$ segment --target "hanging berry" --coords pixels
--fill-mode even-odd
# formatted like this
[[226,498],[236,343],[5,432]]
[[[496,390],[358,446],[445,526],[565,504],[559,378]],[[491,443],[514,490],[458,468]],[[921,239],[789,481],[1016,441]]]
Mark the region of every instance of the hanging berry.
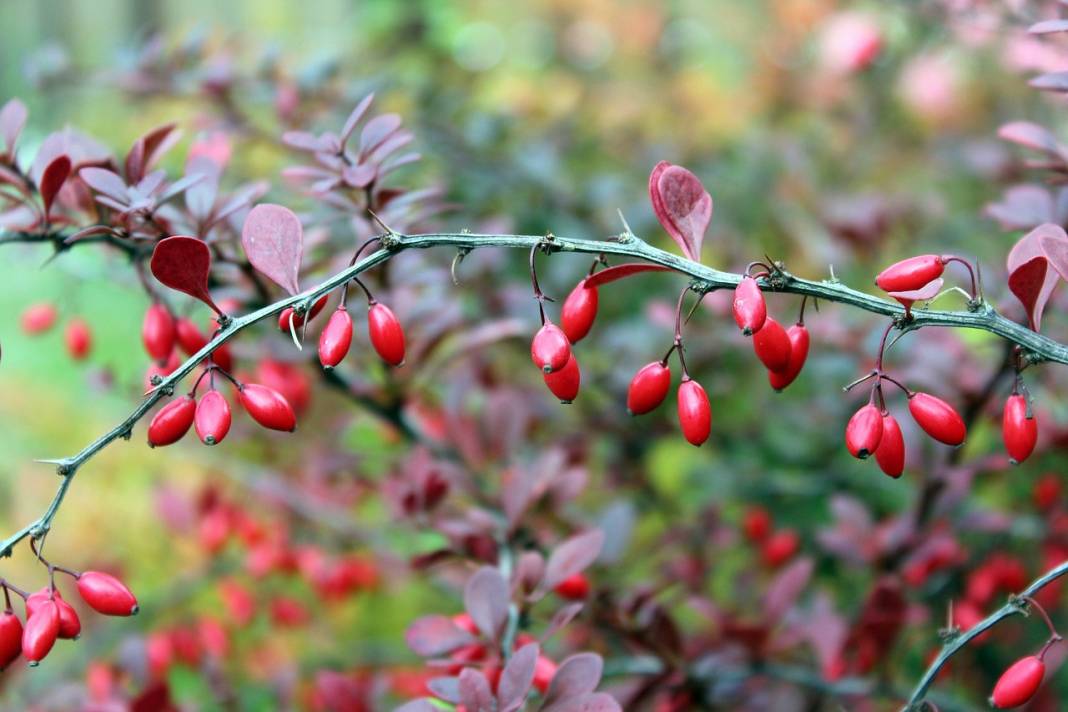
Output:
[[759,331],[763,326],[767,317],[766,303],[763,295],[756,281],[752,276],[746,275],[737,286],[734,293],[733,306],[734,319],[744,335],[749,336]]
[[882,436],[883,426],[883,420],[882,415],[876,406],[870,403],[858,410],[851,418],[846,427],[845,436],[848,451],[854,458],[865,459],[877,451]]
[[589,596],[590,590],[590,583],[586,576],[582,573],[577,573],[565,579],[555,586],[554,591],[557,595],[565,599],[578,601],[584,600]]
[[535,365],[545,373],[551,373],[563,368],[567,363],[571,353],[570,344],[567,337],[563,331],[550,321],[546,321],[533,338],[531,346],[531,356]]
[[113,616],[129,616],[138,613],[139,607],[136,598],[129,589],[117,578],[109,574],[96,571],[86,571],[77,576],[77,584],[79,593],[84,601],[92,608],[101,614]]
[[785,329],[774,318],[767,316],[762,327],[753,334],[753,347],[757,356],[769,371],[784,371],[789,367],[791,355],[791,342]]
[[92,336],[88,324],[83,320],[79,318],[74,318],[68,324],[64,334],[65,342],[68,352],[73,359],[78,360],[83,360],[89,355],[92,345]]
[[587,280],[581,280],[567,297],[561,309],[560,324],[562,330],[571,344],[576,344],[588,334],[595,320],[598,307],[598,289],[593,286],[589,286]]
[[1002,429],[1003,440],[1007,451],[1013,464],[1021,463],[1027,459],[1033,451],[1037,441],[1037,422],[1025,396],[1014,392],[1007,400],[1004,407]]
[[876,278],[876,284],[886,292],[906,292],[920,289],[943,274],[945,262],[941,256],[931,254],[917,256],[900,261],[884,269]]
[[1007,669],[998,680],[992,693],[991,700],[994,706],[1000,709],[1006,709],[1020,706],[1028,702],[1034,695],[1043,681],[1045,670],[1045,664],[1040,657],[1032,655],[1020,659]]
[[785,563],[797,553],[800,542],[797,532],[791,529],[785,529],[778,531],[766,538],[762,545],[761,550],[763,561],[768,567],[777,568]]
[[195,399],[188,394],[172,401],[159,410],[153,418],[148,427],[148,442],[151,447],[164,446],[172,444],[180,440],[186,434],[193,423],[197,408]]
[[60,629],[60,615],[58,607],[54,601],[46,600],[37,607],[32,615],[28,615],[21,642],[22,651],[31,666],[35,666],[48,655],[59,635]]
[[252,418],[262,426],[270,429],[288,432],[294,431],[296,427],[296,419],[293,409],[285,398],[280,393],[263,385],[249,383],[240,387],[238,391],[238,400]]
[[194,424],[196,432],[201,441],[208,445],[216,445],[224,439],[229,430],[231,423],[231,414],[230,407],[224,396],[216,390],[209,390],[200,400],[197,406],[194,419]]
[[20,323],[23,332],[29,335],[34,335],[42,333],[48,330],[55,324],[58,314],[56,307],[48,302],[28,306],[21,314]]
[[627,399],[627,411],[632,415],[639,415],[647,413],[657,408],[666,398],[671,382],[671,372],[667,362],[655,361],[644,366],[635,374],[629,385]]
[[175,321],[166,307],[160,303],[154,303],[147,309],[142,325],[142,341],[146,351],[151,358],[157,361],[165,361],[171,354],[174,348],[176,340]]
[[280,331],[287,333],[290,331],[290,324],[291,320],[294,329],[298,329],[302,327],[306,321],[310,321],[316,317],[322,310],[328,302],[329,294],[324,294],[313,304],[308,312],[301,314],[296,314],[293,307],[287,307],[279,314],[278,321],[278,327]]
[[369,306],[368,319],[369,336],[373,347],[382,359],[387,363],[393,366],[398,366],[403,363],[405,356],[405,342],[403,330],[398,319],[388,307],[378,302],[374,302]]
[[10,609],[0,613],[0,670],[5,669],[22,654],[22,646],[23,626],[17,615]]
[[690,443],[695,446],[700,446],[706,441],[710,434],[711,428],[711,411],[709,399],[702,386],[685,375],[677,390],[677,405],[679,422],[685,438]]
[[966,427],[961,417],[952,406],[937,397],[921,392],[909,394],[909,410],[915,420],[928,435],[938,441],[951,446],[960,446],[966,438]]
[[344,358],[350,348],[353,334],[353,325],[351,317],[343,304],[331,316],[326,326],[320,335],[319,346],[319,359],[324,368],[331,369],[337,366]]
[[547,387],[563,404],[570,404],[577,397],[580,388],[581,374],[578,362],[573,352],[564,367],[551,373],[543,373],[543,378]]
[[796,379],[805,365],[810,345],[810,337],[807,329],[801,322],[793,325],[786,331],[790,344],[790,357],[786,367],[780,370],[769,370],[768,374],[769,382],[773,389],[777,391],[782,391]]
[[53,590],[49,585],[27,596],[26,603],[27,616],[31,618],[44,602],[55,601],[60,618],[60,626],[58,637],[62,639],[74,639],[79,636],[81,629],[81,623],[74,608],[63,599],[58,589]]
[[903,435],[897,420],[888,412],[882,415],[882,433],[875,454],[877,463],[882,471],[887,475],[897,479],[903,472],[905,460],[905,445]]

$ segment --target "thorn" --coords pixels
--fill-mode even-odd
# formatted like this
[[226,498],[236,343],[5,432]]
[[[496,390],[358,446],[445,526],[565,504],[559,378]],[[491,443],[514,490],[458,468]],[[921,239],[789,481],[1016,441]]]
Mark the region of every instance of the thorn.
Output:
[[[294,322],[294,316],[295,312],[291,310],[289,318],[289,330],[294,344],[301,352],[303,349],[301,341],[297,334]],[[305,324],[306,326],[307,319],[305,319]]]
[[617,213],[623,225],[625,231],[625,235],[629,237],[633,236],[633,233],[621,209],[617,208]]
[[461,286],[456,272],[457,268],[463,261],[466,256],[470,251],[470,248],[463,248],[458,251],[453,260],[450,269],[451,278],[455,286]]
[[374,211],[369,208],[366,209],[371,216],[388,235],[392,237],[399,234],[395,231],[380,218]]

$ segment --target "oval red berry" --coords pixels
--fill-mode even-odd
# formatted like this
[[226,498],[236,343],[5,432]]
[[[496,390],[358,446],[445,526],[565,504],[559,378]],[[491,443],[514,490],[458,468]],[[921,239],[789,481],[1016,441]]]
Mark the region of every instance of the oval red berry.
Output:
[[577,343],[588,334],[596,318],[599,297],[597,288],[588,286],[585,279],[574,288],[565,301],[561,309],[560,325],[568,340],[573,344]]
[[547,321],[534,336],[531,346],[531,357],[535,365],[545,373],[551,373],[561,369],[566,365],[571,354],[570,343],[565,333],[553,323]]
[[1007,399],[1003,414],[1003,440],[1007,451],[1013,463],[1020,463],[1026,460],[1032,453],[1037,441],[1037,421],[1030,409],[1025,397],[1019,394],[1013,394]]
[[845,433],[847,448],[852,456],[864,460],[876,451],[881,439],[883,427],[883,419],[879,409],[872,404],[868,404],[859,409],[848,422]]
[[670,387],[671,377],[670,367],[665,363],[657,361],[643,366],[633,377],[628,388],[627,409],[631,415],[639,415],[647,413],[655,409],[663,402],[667,395]]
[[711,427],[711,411],[709,399],[703,387],[695,381],[686,378],[680,385],[677,394],[678,417],[685,439],[694,446],[699,446],[705,442],[710,435]]
[[951,405],[936,397],[922,392],[918,392],[909,397],[909,409],[914,419],[927,434],[938,441],[951,446],[957,446],[963,443],[966,437],[966,427],[961,417]]
[[375,303],[369,307],[368,318],[369,335],[372,345],[381,358],[387,363],[393,366],[398,366],[403,363],[405,356],[405,340],[403,330],[399,321],[391,310],[383,304]]

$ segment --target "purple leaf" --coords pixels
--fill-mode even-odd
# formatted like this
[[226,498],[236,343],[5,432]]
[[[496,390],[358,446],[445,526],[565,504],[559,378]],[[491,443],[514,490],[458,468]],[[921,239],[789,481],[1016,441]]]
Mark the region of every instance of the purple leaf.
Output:
[[1068,280],[1068,235],[1060,226],[1052,225],[1039,235],[1039,246],[1046,258],[1062,279]]
[[543,643],[549,639],[557,632],[569,623],[581,612],[584,607],[584,603],[580,602],[576,602],[567,605],[557,611],[553,616],[540,638]]
[[3,141],[6,153],[13,154],[17,140],[25,124],[28,112],[23,102],[16,98],[11,98],[0,110],[0,137]]
[[599,655],[587,652],[570,656],[561,663],[552,679],[543,704],[547,706],[566,699],[581,696],[594,691],[599,683],[603,669],[603,660]]
[[763,610],[765,618],[771,623],[777,622],[795,603],[810,581],[814,568],[812,558],[805,557],[794,562],[778,574],[768,587],[764,595]]
[[706,191],[698,178],[687,169],[662,161],[653,170],[649,179],[649,191],[655,214],[662,225],[680,247],[687,258],[699,262],[702,243],[713,212],[713,204],[710,194]]
[[521,707],[529,691],[533,681],[539,650],[538,643],[529,643],[514,653],[502,671],[498,686],[498,699],[500,712],[513,712]]
[[373,92],[362,99],[350,114],[345,123],[339,137],[339,141],[342,147],[344,147],[358,123],[362,118],[375,98]]
[[68,156],[60,155],[47,165],[40,182],[39,189],[44,205],[46,220],[50,213],[52,205],[56,196],[70,174],[72,165]]
[[292,211],[280,205],[262,204],[252,209],[246,218],[242,232],[242,241],[247,257],[254,267],[293,295],[299,292],[298,278],[303,250],[303,233],[300,221]]
[[308,132],[298,131],[288,131],[283,134],[282,139],[283,143],[295,149],[310,152],[323,152],[329,150],[329,142]]
[[1055,156],[1061,155],[1062,147],[1050,131],[1044,127],[1034,123],[1025,121],[1015,121],[1001,126],[998,131],[998,136],[1004,140],[1015,143],[1028,148]]
[[1031,34],[1048,34],[1053,33],[1068,32],[1068,19],[1050,19],[1033,24],[1027,31]]
[[120,176],[110,170],[94,167],[88,167],[80,170],[78,175],[89,187],[120,202],[126,202],[129,198],[126,184]]
[[536,589],[544,574],[545,568],[545,560],[537,551],[526,551],[517,559],[515,579],[517,584],[524,593],[529,593]]
[[482,633],[491,640],[497,640],[508,617],[509,597],[508,586],[497,569],[489,566],[484,566],[477,571],[466,584],[464,595],[465,608]]
[[547,565],[543,587],[548,590],[555,588],[559,583],[573,575],[580,573],[596,560],[603,545],[604,536],[600,529],[592,529],[569,539],[556,548],[550,555]]
[[435,705],[425,698],[414,700],[403,705],[401,707],[395,708],[394,712],[440,712],[440,708]]
[[211,256],[208,246],[202,241],[194,237],[186,236],[173,236],[161,240],[155,247],[150,264],[151,270],[156,279],[166,286],[194,297],[202,301],[218,313],[222,313],[213,301],[208,290],[208,278],[211,265]]
[[1065,232],[1058,225],[1044,224],[1037,227],[1019,240],[1009,253],[1007,260],[1010,289],[1024,305],[1027,311],[1031,328],[1036,331],[1040,330],[1042,313],[1058,281],[1058,273],[1048,269],[1048,261],[1042,248],[1042,237],[1057,239]]
[[484,674],[473,668],[465,668],[459,673],[459,692],[460,700],[466,709],[472,712],[495,712],[495,700],[489,684]]
[[423,657],[434,657],[451,652],[462,646],[474,642],[474,638],[466,631],[456,626],[449,617],[440,615],[430,615],[418,619],[409,626],[405,634],[406,644],[417,654]]
[[1068,71],[1059,71],[1040,75],[1030,80],[1029,85],[1034,88],[1041,90],[1061,93],[1068,92]]
[[187,175],[167,187],[157,198],[157,203],[164,203],[186,190],[199,183],[207,177],[206,174],[200,173]]
[[454,677],[438,677],[430,679],[427,683],[427,688],[436,696],[448,702],[454,703],[459,703],[462,699],[460,689],[459,680]]
[[360,155],[366,155],[373,151],[395,131],[400,128],[402,121],[399,115],[390,113],[378,116],[368,121],[361,132],[360,143]]
[[927,301],[933,299],[940,291],[944,283],[943,278],[938,278],[919,289],[907,291],[889,293],[889,295],[904,305],[908,310],[916,301]]
[[592,693],[570,699],[542,708],[542,712],[621,712],[622,709],[619,704],[610,694],[603,693]]

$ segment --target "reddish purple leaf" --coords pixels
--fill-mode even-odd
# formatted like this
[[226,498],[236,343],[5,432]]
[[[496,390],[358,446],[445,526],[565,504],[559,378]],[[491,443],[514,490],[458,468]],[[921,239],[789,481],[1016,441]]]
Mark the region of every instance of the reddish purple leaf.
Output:
[[706,191],[698,178],[687,169],[662,161],[654,169],[649,178],[649,191],[655,214],[662,225],[680,247],[687,258],[699,262],[702,243],[713,212],[713,204],[710,194]]
[[143,178],[145,169],[145,149],[143,140],[139,139],[133,145],[126,157],[124,164],[124,173],[127,182],[132,185],[137,183]]
[[13,98],[4,104],[0,111],[0,137],[3,141],[6,153],[13,153],[18,138],[26,121],[28,112],[24,104],[18,98]]
[[1001,126],[998,131],[999,137],[1003,139],[1037,151],[1056,156],[1061,155],[1062,147],[1051,132],[1044,127],[1034,123],[1025,121],[1015,121]]
[[143,147],[143,171],[151,170],[156,165],[163,155],[181,139],[181,132],[175,130],[178,125],[172,122],[156,128],[144,135],[139,141]]
[[517,584],[524,593],[529,593],[536,589],[544,574],[545,566],[545,561],[541,554],[535,551],[527,551],[520,555],[517,561],[515,579]]
[[449,617],[441,615],[430,615],[418,619],[409,626],[405,634],[406,644],[417,654],[423,657],[434,657],[451,652],[462,646],[474,642],[474,638],[466,631],[456,626]]
[[1059,71],[1040,75],[1030,80],[1029,85],[1034,88],[1044,91],[1048,91],[1060,93],[1068,92],[1068,71]]
[[324,152],[329,150],[329,142],[320,137],[310,133],[302,131],[288,131],[283,134],[282,139],[283,143],[295,149],[310,152]]
[[794,562],[778,574],[768,587],[764,595],[763,609],[766,619],[772,623],[778,621],[795,603],[810,581],[814,568],[812,558],[805,557]]
[[402,120],[399,115],[390,113],[378,116],[368,121],[361,132],[360,143],[360,154],[366,155],[375,149],[386,139],[401,126]]
[[254,267],[293,295],[299,292],[298,278],[303,250],[303,233],[300,221],[292,211],[280,205],[262,204],[252,209],[246,219],[242,232],[242,243],[249,260]]
[[539,651],[538,643],[529,643],[521,648],[512,655],[502,672],[498,685],[498,712],[514,712],[521,707],[532,685]]
[[543,643],[549,639],[557,632],[569,623],[581,612],[584,607],[584,603],[580,602],[576,602],[567,605],[557,611],[553,616],[540,638]]
[[53,202],[71,172],[72,165],[69,157],[65,155],[60,155],[47,166],[42,176],[39,189],[44,205],[46,219],[50,213]]
[[543,704],[547,706],[566,699],[580,696],[594,691],[599,683],[603,669],[603,660],[599,655],[587,652],[570,656],[561,663],[552,679]]
[[640,273],[654,271],[671,271],[670,268],[660,265],[644,263],[627,263],[604,269],[586,278],[585,282],[587,287],[596,287]]
[[466,584],[464,595],[465,609],[483,634],[492,640],[497,639],[507,619],[509,603],[509,593],[508,586],[497,569],[490,566],[484,566],[477,571]]
[[222,313],[212,299],[208,290],[208,280],[211,263],[211,256],[207,244],[192,236],[173,236],[161,240],[155,247],[150,264],[151,270],[156,279],[166,286],[194,297],[202,301],[218,313]]
[[462,701],[459,680],[455,677],[437,677],[429,680],[425,686],[438,698],[454,704],[458,704]]
[[1053,33],[1068,32],[1068,19],[1050,19],[1033,24],[1027,31],[1031,34],[1048,34]]
[[622,709],[619,704],[610,694],[602,693],[592,693],[573,698],[542,708],[542,712],[621,712]]
[[459,674],[459,698],[465,708],[471,712],[495,712],[496,705],[494,697],[488,681],[483,673],[473,668],[465,668]]
[[604,534],[598,529],[593,529],[568,539],[564,542],[551,553],[546,566],[544,589],[553,589],[562,581],[576,574],[580,573],[595,561],[599,554],[604,542]]
[[343,147],[347,142],[359,121],[361,120],[375,98],[373,92],[362,99],[350,114],[345,123],[338,139]]
[[1062,279],[1068,280],[1068,234],[1058,225],[1050,224],[1039,236],[1039,246],[1046,258]]
[[917,301],[928,301],[938,295],[944,283],[943,278],[937,278],[920,289],[900,292],[891,292],[889,295],[901,303],[908,309]]
[[1058,272],[1048,269],[1048,260],[1042,248],[1042,238],[1060,239],[1064,229],[1052,224],[1044,224],[1037,227],[1019,240],[1009,253],[1007,260],[1010,290],[1019,298],[1027,310],[1031,327],[1036,331],[1040,330],[1042,313],[1058,281]]
[[94,167],[88,167],[80,170],[78,175],[90,188],[123,203],[129,199],[126,183],[118,174],[106,169]]

